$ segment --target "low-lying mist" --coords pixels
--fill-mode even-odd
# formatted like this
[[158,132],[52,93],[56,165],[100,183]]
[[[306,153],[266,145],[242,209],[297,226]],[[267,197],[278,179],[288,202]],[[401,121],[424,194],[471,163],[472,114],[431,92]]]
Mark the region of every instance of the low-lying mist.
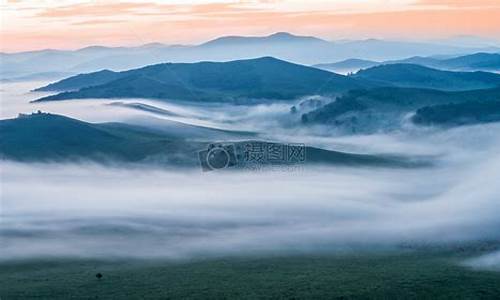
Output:
[[[500,185],[500,124],[494,124],[464,127],[446,130],[431,128],[407,128],[400,132],[347,136],[332,136],[326,128],[306,128],[288,127],[289,104],[243,106],[227,105],[198,105],[135,100],[173,113],[168,117],[108,104],[121,99],[69,101],[29,104],[36,97],[24,91],[42,84],[15,83],[2,86],[1,118],[15,117],[17,113],[40,109],[92,122],[129,121],[144,117],[153,117],[195,125],[257,131],[263,138],[275,141],[296,142],[327,149],[360,153],[391,153],[409,155],[427,155],[437,159],[433,167],[408,169],[309,167],[288,171],[232,171],[208,172],[124,166],[104,166],[90,163],[54,164],[29,164],[1,161],[0,195],[1,203],[0,256],[2,260],[42,257],[121,257],[178,259],[234,255],[286,254],[348,251],[354,249],[391,249],[410,244],[434,245],[457,242],[498,241],[500,237]],[[497,253],[465,262],[469,266],[485,267],[500,266]]]
[[374,247],[396,247],[402,244],[415,243],[436,244],[454,242],[496,240],[500,238],[499,197],[500,155],[480,159],[474,167],[463,168],[457,165],[450,165],[429,169],[403,169],[308,168],[292,172],[238,172],[164,171],[144,169],[106,168],[98,165],[54,164],[24,164],[2,161],[2,173],[2,259],[48,256],[166,258],[174,259],[224,255],[308,253]]
[[[290,108],[295,102],[289,102],[249,105],[239,105],[215,103],[201,103],[177,101],[162,101],[147,99],[93,99],[38,102],[30,102],[38,98],[52,94],[47,92],[28,92],[47,83],[48,82],[34,82],[1,83],[0,98],[0,119],[15,118],[20,113],[30,113],[38,110],[66,116],[88,122],[96,123],[109,122],[123,122],[142,125],[146,124],[145,120],[153,118],[160,120],[174,121],[192,125],[210,127],[221,129],[247,131],[273,131],[284,123],[290,123]],[[115,103],[135,103],[147,105],[171,113],[168,115],[117,105]]]

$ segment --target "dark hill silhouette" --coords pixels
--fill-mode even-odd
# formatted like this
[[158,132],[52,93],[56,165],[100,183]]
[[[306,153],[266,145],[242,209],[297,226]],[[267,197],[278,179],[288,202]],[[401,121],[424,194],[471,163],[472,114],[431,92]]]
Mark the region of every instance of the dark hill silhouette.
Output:
[[380,83],[381,85],[418,88],[425,88],[456,91],[465,90],[494,88],[500,86],[500,74],[484,72],[457,72],[438,70],[414,64],[387,64],[377,66],[357,72],[353,77],[360,78]]
[[176,63],[158,64],[118,73],[100,72],[87,74],[69,78],[39,89],[44,91],[51,90],[63,90],[70,87],[79,91],[67,92],[42,98],[37,101],[91,98],[128,98],[137,97],[163,99],[174,99],[198,101],[205,101],[232,102],[263,99],[292,99],[302,96],[314,94],[335,94],[352,89],[372,86],[368,82],[305,66],[291,63],[270,57],[263,58],[224,62]]
[[[22,161],[83,161],[87,160],[110,163],[129,163],[152,164],[158,166],[199,167],[198,151],[207,149],[209,143],[192,141],[187,137],[183,138],[167,135],[161,131],[139,126],[121,123],[89,123],[59,115],[40,113],[29,115],[22,115],[15,119],[0,120],[0,158]],[[305,147],[304,151],[305,155],[304,164],[326,164],[406,167],[415,166],[415,162],[402,157],[368,155],[339,152],[310,147]],[[227,141],[238,149],[246,149],[245,144],[250,143],[269,143],[256,140],[233,142]],[[285,145],[276,143],[271,143],[279,148]]]

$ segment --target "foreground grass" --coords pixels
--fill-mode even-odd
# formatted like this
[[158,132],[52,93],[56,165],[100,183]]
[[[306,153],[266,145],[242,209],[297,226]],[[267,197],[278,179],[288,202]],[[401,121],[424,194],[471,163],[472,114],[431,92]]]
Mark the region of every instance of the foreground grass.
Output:
[[[0,296],[1,300],[18,299],[483,299],[500,299],[500,272],[479,271],[460,266],[459,262],[472,253],[463,253],[439,251],[410,251],[397,253],[321,256],[305,256],[254,258],[232,258],[185,262],[173,262],[153,260],[141,261],[56,260],[18,261],[0,263]],[[96,279],[96,273],[102,273],[102,279]]]

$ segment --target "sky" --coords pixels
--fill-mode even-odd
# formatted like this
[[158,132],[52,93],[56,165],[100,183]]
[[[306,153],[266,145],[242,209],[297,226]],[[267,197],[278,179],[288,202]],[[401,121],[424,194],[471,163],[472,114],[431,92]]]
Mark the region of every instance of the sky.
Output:
[[343,39],[377,38],[415,40],[430,40],[462,35],[471,35],[496,39],[500,38],[500,1],[496,0],[291,0],[166,0],[162,1],[112,0],[91,1],[71,0],[0,0],[1,16],[0,41],[0,52],[13,52],[50,48],[63,49],[76,49],[91,45],[128,46],[157,42],[168,44],[195,44],[226,35],[264,35],[284,31],[296,34],[317,36],[328,40]]

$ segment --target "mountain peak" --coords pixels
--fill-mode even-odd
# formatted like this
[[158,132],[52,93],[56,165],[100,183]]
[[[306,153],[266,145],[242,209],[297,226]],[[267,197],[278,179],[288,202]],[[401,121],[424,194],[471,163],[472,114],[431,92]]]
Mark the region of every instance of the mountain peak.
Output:
[[282,41],[316,41],[327,42],[323,40],[322,39],[311,36],[304,36],[296,35],[286,32],[277,32],[275,33],[270,35],[266,37],[268,39]]
[[299,37],[297,36],[296,36],[290,33],[286,32],[277,32],[275,33],[270,35],[267,37],[274,38],[288,38]]
[[118,47],[108,47],[100,45],[93,45],[89,46],[75,50],[78,52],[83,52],[100,51],[104,51],[106,50],[120,48]]
[[218,45],[245,45],[258,43],[273,42],[321,42],[328,43],[321,39],[315,37],[309,36],[300,36],[296,35],[286,32],[277,32],[267,36],[228,36],[220,37],[202,44],[203,45],[211,45],[209,46]]
[[161,99],[175,99],[192,101],[250,103],[257,101],[266,101],[270,99],[283,100],[292,100],[309,95],[314,95],[318,93],[318,87],[323,87],[321,92],[328,95],[356,88],[361,88],[368,86],[362,81],[317,69],[292,63],[268,56],[264,57],[223,62],[210,62],[159,64],[123,72],[101,73],[93,73],[71,77],[43,88],[45,90],[69,91],[42,98],[34,101],[45,101],[69,99],[102,98],[138,98]]
[[168,46],[162,43],[157,42],[153,42],[151,43],[144,44],[138,47],[141,48],[159,48],[166,47]]

